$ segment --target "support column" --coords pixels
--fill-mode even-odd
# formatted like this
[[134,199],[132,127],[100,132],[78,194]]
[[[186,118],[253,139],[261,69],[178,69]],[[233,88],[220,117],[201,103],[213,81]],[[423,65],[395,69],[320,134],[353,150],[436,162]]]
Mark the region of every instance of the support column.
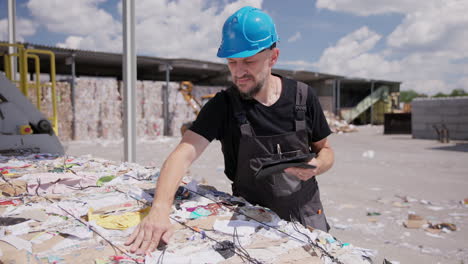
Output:
[[124,116],[124,161],[129,162],[136,162],[136,118],[135,95],[136,73],[136,63],[135,40],[135,0],[123,0],[123,80],[124,88],[123,86]]
[[170,72],[172,69],[171,65],[167,64],[161,66],[159,71],[165,70],[166,74],[166,85],[163,86],[162,94],[163,108],[163,114],[164,124],[163,135],[165,136],[169,136],[170,129],[169,118],[169,90],[170,76]]
[[341,80],[337,80],[337,116],[340,117],[341,117],[341,112],[340,114],[341,106],[341,100],[340,102],[341,98]]
[[76,112],[75,114],[76,109],[75,96],[76,76],[76,65],[75,60],[76,54],[72,52],[71,56],[66,59],[66,64],[71,66],[71,70],[70,75],[71,73],[70,90],[71,94],[70,95],[72,110],[72,125],[71,123],[72,129],[72,136],[71,134],[72,140],[76,140]]
[[332,110],[335,115],[337,114],[337,109],[336,105],[337,107],[336,100],[336,84],[337,80],[335,80],[337,79],[333,80],[332,85]]
[[[374,123],[374,119],[373,121],[374,113],[373,115],[374,109],[374,104],[372,104],[370,109],[370,113],[371,117],[370,118],[370,124],[373,125]],[[375,84],[373,80],[371,83],[371,95],[373,94],[374,90],[374,86]]]
[[[8,43],[11,44],[16,44],[16,0],[8,0]],[[16,80],[17,78],[17,57],[13,56],[11,56],[11,66],[12,80]],[[8,50],[9,54],[17,53],[16,52],[16,47],[9,47]]]

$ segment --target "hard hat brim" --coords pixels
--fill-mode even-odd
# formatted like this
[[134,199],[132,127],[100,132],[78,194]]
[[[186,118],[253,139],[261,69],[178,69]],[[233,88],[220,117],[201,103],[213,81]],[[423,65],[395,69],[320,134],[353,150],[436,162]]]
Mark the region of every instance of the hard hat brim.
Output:
[[259,48],[261,49],[250,50],[234,53],[230,54],[226,53],[218,52],[217,56],[220,58],[244,58],[252,56],[258,53],[264,49],[265,48]]

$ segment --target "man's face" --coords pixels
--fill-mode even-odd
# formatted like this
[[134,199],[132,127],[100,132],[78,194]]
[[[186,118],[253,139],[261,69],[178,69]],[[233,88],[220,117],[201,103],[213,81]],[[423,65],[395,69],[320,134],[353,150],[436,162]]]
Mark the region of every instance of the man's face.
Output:
[[271,74],[271,69],[276,62],[279,52],[275,47],[273,50],[268,49],[249,57],[243,58],[227,58],[228,66],[234,83],[243,97],[249,99],[256,95],[262,88],[266,79]]

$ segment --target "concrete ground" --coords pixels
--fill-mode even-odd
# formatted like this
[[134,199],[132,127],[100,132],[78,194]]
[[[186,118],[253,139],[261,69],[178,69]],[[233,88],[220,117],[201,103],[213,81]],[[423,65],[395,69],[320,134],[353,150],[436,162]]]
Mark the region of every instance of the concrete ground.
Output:
[[[336,161],[334,166],[328,173],[318,176],[325,212],[332,228],[329,232],[339,239],[357,246],[374,249],[379,251],[374,263],[382,263],[384,258],[401,263],[468,263],[468,206],[462,204],[462,200],[468,197],[468,142],[452,142],[448,144],[439,143],[434,140],[413,140],[410,135],[383,135],[381,126],[359,126],[359,132],[344,134],[335,134],[329,137],[336,154]],[[219,142],[213,142],[201,157],[191,166],[190,173],[193,178],[206,181],[220,190],[230,192],[230,183],[223,174],[224,166]],[[155,141],[142,141],[137,144],[137,162],[141,164],[160,166],[169,153],[179,142],[180,138],[162,138]],[[68,142],[64,144],[68,154],[73,155],[91,154],[95,156],[118,161],[122,160],[122,142],[98,142]],[[456,224],[457,230],[453,232],[430,233],[422,229],[408,229],[401,224],[406,220],[409,214],[418,214],[434,224],[445,223]]]

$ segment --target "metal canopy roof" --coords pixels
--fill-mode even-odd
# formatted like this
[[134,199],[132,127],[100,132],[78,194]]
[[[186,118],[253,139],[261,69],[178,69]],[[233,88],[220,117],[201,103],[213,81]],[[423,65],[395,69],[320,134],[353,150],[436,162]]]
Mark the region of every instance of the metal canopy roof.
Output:
[[[170,75],[171,81],[191,81],[196,84],[213,85],[229,85],[230,81],[230,76],[228,68],[226,64],[220,63],[181,58],[175,59],[144,56],[137,56],[137,76],[138,80],[157,80],[164,81],[166,77],[164,70],[159,70],[166,65],[170,65],[172,68]],[[54,52],[56,57],[56,73],[62,75],[70,75],[71,71],[71,66],[66,64],[66,59],[70,57],[74,54],[75,58],[76,72],[76,76],[114,77],[122,80],[122,54],[105,52],[72,49],[56,47],[27,43],[22,43],[28,48],[32,48],[50,50]],[[281,69],[273,69],[273,72],[305,82],[310,83],[317,81],[331,79],[354,80],[360,80],[364,82],[376,81],[391,84],[399,84],[399,82],[386,81],[380,80],[354,79],[350,79],[343,76],[306,71],[296,71]],[[45,56],[41,55],[41,72],[48,73],[50,66],[48,61]],[[0,53],[8,52],[6,47],[0,47]],[[0,69],[4,69],[3,60],[0,60]],[[33,66],[31,60],[29,70]]]

